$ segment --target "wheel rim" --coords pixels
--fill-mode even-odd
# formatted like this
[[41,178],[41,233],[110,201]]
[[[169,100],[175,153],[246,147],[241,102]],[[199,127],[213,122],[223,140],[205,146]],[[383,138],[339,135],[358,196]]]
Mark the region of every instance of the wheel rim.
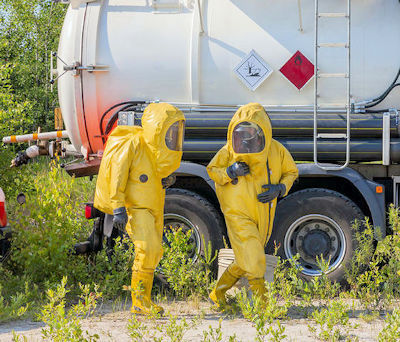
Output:
[[293,257],[298,253],[300,257],[297,265],[302,268],[302,273],[308,276],[317,276],[322,274],[315,257],[322,255],[325,260],[330,259],[330,264],[328,268],[327,273],[334,271],[340,265],[344,258],[346,249],[346,239],[342,228],[332,219],[324,215],[315,214],[311,214],[302,217],[295,221],[289,228],[285,236],[284,243],[284,248],[285,254],[288,259]]
[[[183,216],[174,213],[164,214],[164,233],[170,229],[178,228],[181,227],[183,232],[185,233],[190,230],[192,233],[190,237],[188,242],[194,246],[190,251],[187,258],[191,258],[195,263],[199,256],[201,249],[201,240],[199,232],[195,224],[193,224],[190,220]],[[163,241],[167,243],[166,239],[164,234]]]

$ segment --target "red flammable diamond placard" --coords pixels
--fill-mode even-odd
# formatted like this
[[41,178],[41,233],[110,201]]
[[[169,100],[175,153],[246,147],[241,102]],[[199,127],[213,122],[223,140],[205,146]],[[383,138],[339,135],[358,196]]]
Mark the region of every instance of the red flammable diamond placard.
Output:
[[299,50],[281,67],[280,71],[284,76],[300,90],[314,75],[314,66]]

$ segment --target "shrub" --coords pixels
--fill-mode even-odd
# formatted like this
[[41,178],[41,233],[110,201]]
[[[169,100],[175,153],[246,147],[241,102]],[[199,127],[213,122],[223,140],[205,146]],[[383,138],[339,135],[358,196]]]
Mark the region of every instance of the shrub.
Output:
[[[238,295],[238,304],[244,317],[252,322],[257,331],[256,341],[260,342],[265,341],[269,338],[273,341],[280,341],[286,337],[285,333],[285,327],[281,325],[280,321],[277,320],[287,318],[288,307],[291,305],[290,302],[286,302],[282,305],[278,305],[278,292],[273,284],[266,283],[266,292],[265,297],[262,298],[258,296],[249,297],[244,287]],[[276,328],[274,325],[273,325],[275,321]]]
[[393,310],[392,314],[387,314],[385,321],[386,324],[382,331],[379,334],[379,342],[384,342],[399,341],[400,339],[400,310],[398,309],[394,309],[396,310]]
[[400,222],[399,209],[391,206],[389,210],[389,221],[392,234],[388,235],[382,240],[378,242],[375,249],[374,230],[367,219],[361,229],[355,225],[356,233],[356,238],[358,242],[358,247],[350,266],[346,272],[347,276],[347,280],[350,286],[351,292],[355,297],[360,299],[365,308],[369,310],[379,308],[383,300],[387,301],[394,297],[399,297],[400,293]]
[[43,338],[49,339],[55,342],[74,341],[78,342],[95,341],[99,339],[99,335],[90,335],[88,332],[84,333],[81,327],[80,318],[87,317],[93,313],[96,306],[96,300],[102,296],[96,285],[92,293],[88,285],[80,285],[81,294],[78,304],[73,305],[70,310],[66,310],[65,298],[68,292],[66,288],[67,278],[63,277],[61,283],[57,286],[56,290],[49,289],[47,292],[48,303],[43,308],[39,317],[49,327],[42,329]]
[[312,317],[317,325],[318,329],[309,325],[309,330],[314,333],[316,337],[324,341],[338,341],[341,337],[345,336],[352,327],[353,326],[349,323],[348,308],[343,302],[339,301],[332,301],[328,306],[323,308],[319,310],[315,310],[312,314]]
[[174,230],[169,230],[166,234],[166,242],[164,245],[164,255],[160,263],[160,267],[174,295],[179,298],[186,298],[193,294],[198,294],[202,296],[207,296],[211,285],[211,266],[217,255],[212,256],[211,242],[207,246],[203,238],[203,244],[206,245],[205,254],[198,256],[198,261],[194,262],[188,256],[193,247],[189,242],[192,233],[189,229],[186,233],[180,228]]
[[28,276],[34,283],[39,284],[46,282],[57,283],[65,274],[74,282],[83,278],[85,274],[85,264],[82,259],[73,255],[73,246],[77,241],[77,237],[89,229],[87,222],[81,213],[81,204],[82,198],[75,193],[76,189],[74,188],[75,180],[66,175],[55,162],[51,162],[49,174],[38,175],[33,181],[34,191],[26,194],[28,203],[17,208],[15,216],[11,221],[13,230],[12,249],[9,264],[14,272]]

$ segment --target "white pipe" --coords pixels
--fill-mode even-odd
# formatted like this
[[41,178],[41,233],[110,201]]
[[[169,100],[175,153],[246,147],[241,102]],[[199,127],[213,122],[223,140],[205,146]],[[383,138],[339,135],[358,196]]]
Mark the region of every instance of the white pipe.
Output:
[[3,143],[16,143],[32,141],[39,140],[50,140],[60,138],[69,138],[69,136],[66,130],[62,131],[55,131],[51,132],[37,133],[21,135],[14,135],[5,137],[2,139]]

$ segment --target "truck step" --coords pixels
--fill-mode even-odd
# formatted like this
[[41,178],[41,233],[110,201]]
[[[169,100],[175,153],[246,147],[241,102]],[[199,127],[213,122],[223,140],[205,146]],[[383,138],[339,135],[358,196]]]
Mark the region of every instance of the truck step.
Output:
[[342,13],[332,12],[328,13],[328,12],[326,13],[320,13],[319,12],[318,17],[322,17],[337,18],[348,17],[347,13]]
[[347,78],[350,76],[346,73],[319,73],[318,72],[317,77],[322,78]]
[[331,42],[333,43],[321,43],[317,45],[320,48],[324,47],[329,48],[329,47],[336,48],[341,48],[339,47],[348,48],[349,46],[349,44],[347,43],[335,43]]
[[317,136],[317,138],[324,139],[347,139],[347,134],[341,133],[319,133]]
[[345,103],[324,103],[316,105],[317,109],[337,108],[347,108],[347,104]]

